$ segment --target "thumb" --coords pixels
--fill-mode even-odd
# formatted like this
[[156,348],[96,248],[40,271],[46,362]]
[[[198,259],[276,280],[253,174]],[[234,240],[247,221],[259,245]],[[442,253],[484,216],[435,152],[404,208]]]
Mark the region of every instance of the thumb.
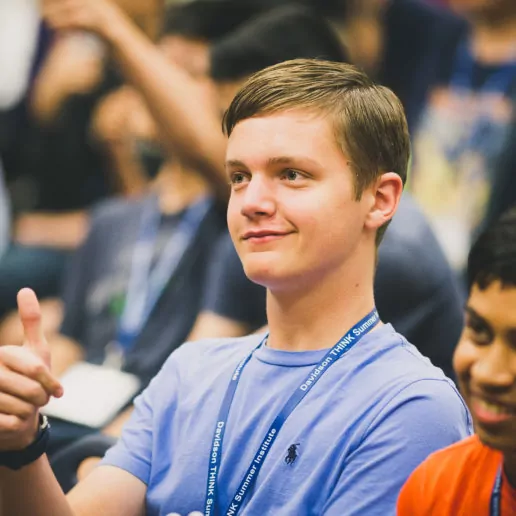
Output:
[[24,346],[28,347],[33,351],[49,365],[49,359],[50,353],[47,342],[43,333],[41,311],[39,302],[34,291],[28,288],[25,288],[19,291],[17,298],[19,316],[23,327],[24,337]]

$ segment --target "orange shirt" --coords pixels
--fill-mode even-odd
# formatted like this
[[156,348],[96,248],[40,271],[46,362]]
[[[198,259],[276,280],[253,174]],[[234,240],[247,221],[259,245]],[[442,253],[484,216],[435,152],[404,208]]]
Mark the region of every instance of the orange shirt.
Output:
[[[502,457],[500,453],[483,445],[475,435],[430,455],[411,475],[402,489],[398,501],[397,516],[489,516],[491,495],[498,469],[502,461]],[[503,516],[516,515],[516,491],[503,476],[501,514]]]

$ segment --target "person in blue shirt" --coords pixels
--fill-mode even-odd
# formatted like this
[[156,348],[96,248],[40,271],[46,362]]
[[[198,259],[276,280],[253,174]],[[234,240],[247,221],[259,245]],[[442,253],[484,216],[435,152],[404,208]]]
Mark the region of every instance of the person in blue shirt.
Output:
[[135,403],[135,409],[118,443],[108,452],[102,464],[65,497],[52,474],[43,449],[48,430],[43,419],[38,430],[38,409],[52,395],[61,397],[63,388],[48,370],[48,349],[42,333],[37,299],[31,290],[22,290],[17,298],[27,340],[23,347],[0,346],[0,484],[2,505],[7,514],[58,515],[162,515],[200,510],[206,515],[377,515],[394,514],[398,492],[412,471],[431,453],[470,434],[472,424],[466,406],[451,381],[390,326],[381,322],[374,306],[373,280],[379,243],[399,204],[409,160],[409,136],[402,106],[393,93],[350,65],[320,60],[292,60],[261,70],[247,81],[232,102],[224,118],[225,133],[229,136],[225,164],[231,190],[228,211],[228,227],[248,278],[267,287],[268,334],[188,343],[177,349]]

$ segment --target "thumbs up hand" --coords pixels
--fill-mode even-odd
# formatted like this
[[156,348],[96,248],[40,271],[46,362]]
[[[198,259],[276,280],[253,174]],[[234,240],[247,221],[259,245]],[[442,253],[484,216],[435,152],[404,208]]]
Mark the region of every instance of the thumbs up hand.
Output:
[[20,450],[31,444],[35,439],[38,429],[38,414],[39,408],[47,404],[51,396],[60,397],[63,393],[63,387],[50,371],[50,350],[42,330],[41,313],[38,301],[34,292],[29,289],[22,289],[18,295],[18,309],[24,332],[24,344],[20,346],[0,346],[0,451]]

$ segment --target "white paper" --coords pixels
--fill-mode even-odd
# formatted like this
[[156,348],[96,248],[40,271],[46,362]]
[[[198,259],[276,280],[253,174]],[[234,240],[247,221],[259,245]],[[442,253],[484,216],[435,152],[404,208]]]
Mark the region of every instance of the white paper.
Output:
[[52,398],[46,407],[41,411],[46,415],[94,428],[101,428],[111,421],[137,393],[140,387],[140,380],[134,375],[105,367],[94,365],[84,362],[80,362],[70,367],[60,379],[62,385],[64,389],[64,394],[60,399]]

